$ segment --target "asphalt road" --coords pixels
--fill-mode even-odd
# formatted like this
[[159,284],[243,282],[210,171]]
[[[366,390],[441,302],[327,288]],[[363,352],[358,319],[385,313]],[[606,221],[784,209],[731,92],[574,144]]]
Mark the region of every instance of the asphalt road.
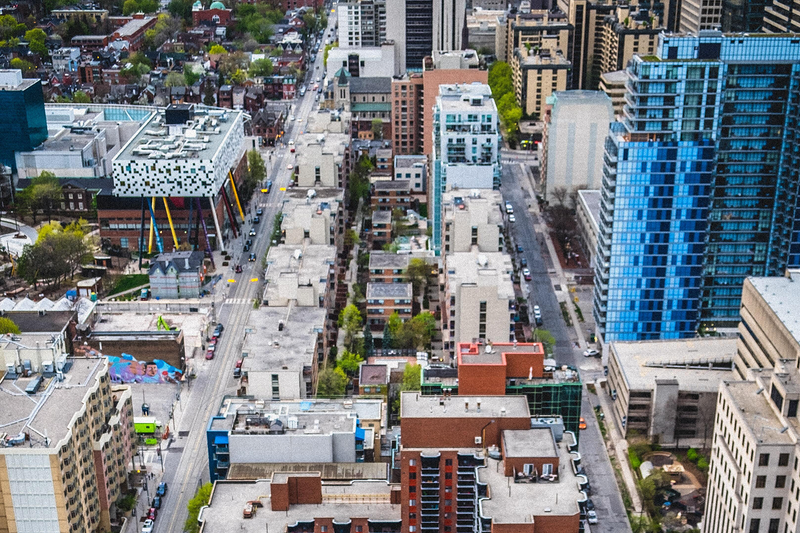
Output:
[[[519,163],[504,164],[501,189],[505,201],[511,201],[517,223],[510,225],[513,245],[510,249],[518,256],[527,258],[532,280],[526,283],[523,279],[523,292],[528,298],[529,306],[539,305],[542,313],[543,323],[541,327],[549,331],[556,340],[554,355],[558,363],[572,365],[579,369],[583,383],[591,382],[602,375],[602,365],[598,359],[583,357],[581,350],[573,347],[577,337],[573,328],[565,325],[554,287],[560,283],[555,276],[550,255],[541,243],[543,223],[529,208],[535,202],[522,180],[528,180]],[[591,498],[595,505],[599,523],[590,527],[592,532],[622,533],[631,531],[625,509],[593,410],[592,401],[597,404],[597,399],[584,388],[582,414],[587,423],[587,429],[581,432],[579,450],[582,457],[582,462],[592,488]],[[504,161],[508,159],[527,160],[532,163],[533,158],[515,157],[513,153],[503,150]],[[513,247],[518,244],[523,247],[522,255],[513,251]]]
[[[252,250],[256,253],[257,262],[247,262],[247,254],[242,253],[243,237],[234,240],[228,247],[234,258],[233,265],[238,261],[243,266],[243,273],[235,275],[232,269],[217,269],[224,277],[216,286],[215,295],[217,321],[225,326],[214,360],[195,360],[197,375],[189,389],[183,391],[181,408],[176,409],[180,435],[188,431],[188,436],[178,437],[170,446],[165,455],[165,473],[162,480],[168,482],[169,490],[155,523],[155,532],[181,533],[187,516],[187,504],[201,484],[209,481],[208,464],[205,430],[209,420],[217,411],[224,395],[235,393],[236,383],[232,376],[235,362],[241,353],[244,331],[253,302],[263,289],[262,259],[267,250],[276,214],[281,211],[291,171],[286,167],[296,159],[287,146],[261,150],[273,185],[269,195],[256,192],[251,203],[251,217],[256,207],[263,207],[261,223],[253,226],[257,232]],[[297,120],[286,124],[284,141],[295,140],[315,104],[313,91],[307,91],[305,96],[295,101],[293,113]],[[321,49],[316,63],[317,69],[308,69],[313,73],[323,73]],[[242,229],[245,235],[251,227],[246,222]],[[329,17],[329,30],[335,23],[335,17]],[[228,279],[236,280],[229,284]]]

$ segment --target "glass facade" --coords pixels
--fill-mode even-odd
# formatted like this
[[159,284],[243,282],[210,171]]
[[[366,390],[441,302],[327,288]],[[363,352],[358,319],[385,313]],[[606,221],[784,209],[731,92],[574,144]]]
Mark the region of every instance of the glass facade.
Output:
[[700,37],[661,35],[657,57],[635,58],[628,67],[629,75],[623,122],[612,125],[606,144],[595,284],[594,314],[605,341],[685,338],[694,336],[698,327],[735,328],[738,322],[742,283],[746,276],[781,275],[786,268],[800,265],[800,237],[797,200],[800,147],[798,120],[800,109],[800,38],[789,36],[729,36],[716,32],[701,32]]
[[0,91],[0,108],[4,109],[0,123],[0,162],[16,170],[15,153],[29,151],[43,143],[48,137],[43,95],[41,81],[24,80],[23,84],[18,87],[10,88]]

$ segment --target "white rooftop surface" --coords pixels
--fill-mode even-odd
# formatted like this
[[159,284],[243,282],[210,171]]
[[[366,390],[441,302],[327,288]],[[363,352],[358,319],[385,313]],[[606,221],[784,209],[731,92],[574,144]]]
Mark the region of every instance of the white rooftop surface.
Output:
[[235,414],[240,407],[250,405],[263,412],[279,414],[310,413],[351,412],[356,413],[360,419],[377,420],[381,419],[383,413],[382,408],[382,399],[353,399],[348,401],[341,399],[303,399],[274,401],[276,400],[262,400],[247,398],[225,397],[218,414],[225,416]]
[[[401,416],[412,418],[489,418],[502,416],[509,417],[530,417],[526,396],[455,396],[452,401],[446,401],[441,406],[439,396],[428,396],[415,392],[402,392],[401,397]],[[467,400],[472,407],[468,411],[464,411],[464,405]],[[480,412],[477,409],[477,399],[481,400]],[[500,413],[504,407],[505,415]]]
[[366,286],[366,296],[367,300],[382,299],[411,299],[413,295],[412,283],[391,283],[369,282]]
[[745,430],[749,430],[761,442],[767,444],[795,444],[790,432],[783,431],[784,424],[775,414],[769,400],[764,396],[762,387],[755,381],[740,381],[726,381],[723,386],[731,395],[737,413],[744,421]]
[[[541,481],[537,483],[515,483],[504,475],[503,467],[498,460],[488,458],[487,468],[478,468],[478,476],[480,481],[489,485],[489,498],[479,501],[480,513],[483,517],[491,517],[493,524],[515,524],[532,522],[532,516],[553,515],[571,516],[579,513],[578,501],[584,500],[584,494],[580,489],[578,477],[573,473],[567,442],[571,435],[565,432],[563,441],[557,444],[559,460],[558,481],[550,483]],[[537,450],[531,450],[528,456],[538,457]]]
[[448,275],[448,282],[451,287],[461,284],[475,284],[479,286],[497,286],[499,298],[514,298],[514,290],[511,278],[513,270],[510,255],[500,252],[482,252],[472,251],[470,252],[458,252],[446,255],[446,268]]
[[279,278],[287,276],[297,276],[297,284],[302,285],[318,285],[318,296],[325,296],[328,276],[334,264],[336,253],[335,245],[297,245],[281,244],[270,247],[267,257],[267,265],[265,275],[266,285],[263,299],[267,301],[280,300],[279,289]]
[[[444,84],[439,86],[439,94],[437,97],[437,103],[441,102],[441,107],[443,112],[450,111],[496,111],[496,106],[491,94],[491,90],[488,85],[475,82],[468,84]],[[483,96],[482,101],[480,105],[473,105],[469,99],[462,99],[463,95],[478,96]]]
[[[407,254],[400,254],[388,252],[374,251],[370,253],[369,260],[369,269],[395,269],[404,270],[408,267],[411,257]],[[380,210],[375,213],[382,213]]]
[[[680,390],[688,390],[700,392],[717,392],[720,381],[735,379],[732,367],[738,341],[734,338],[705,338],[697,339],[654,341],[615,342],[611,343],[611,350],[616,353],[623,374],[629,388],[633,390],[651,390],[655,385],[655,379],[678,379]],[[709,369],[711,363],[727,363],[730,369],[717,368]]]
[[[274,512],[270,507],[271,481],[245,482],[224,482],[216,484],[210,505],[202,511],[201,518],[205,523],[203,529],[204,533],[225,533],[236,531],[264,533],[264,531],[283,532],[291,525],[316,518],[331,518],[337,523],[348,523],[351,518],[367,518],[377,521],[401,521],[401,505],[389,503],[391,487],[387,482],[366,480],[347,483],[322,484],[322,504],[291,505],[288,511]],[[247,502],[260,499],[264,506],[258,509],[255,517],[248,519],[242,518],[242,510]]]
[[[45,378],[36,394],[30,395],[25,393],[25,389],[32,378],[4,379],[0,385],[0,425],[3,433],[14,436],[24,431],[30,434],[31,440],[22,446],[4,448],[0,446],[0,455],[33,448],[55,448],[59,441],[66,436],[69,423],[74,415],[83,405],[83,399],[87,392],[95,383],[96,376],[107,364],[107,358],[70,358],[72,368],[64,374],[64,382],[57,384],[54,377]],[[50,439],[48,446],[45,442],[45,437]]]
[[593,227],[596,232],[599,231],[599,217],[600,213],[601,191],[597,190],[579,190],[578,195],[582,203],[586,208],[590,217]]
[[453,220],[456,211],[463,211],[474,212],[475,216],[470,218],[477,224],[483,224],[487,223],[500,225],[504,223],[501,208],[504,204],[501,192],[487,189],[474,190],[460,189],[461,190],[451,189],[443,194],[442,202],[444,207],[444,217],[445,221]]
[[[243,363],[243,371],[266,371],[284,368],[300,371],[303,367],[312,365],[316,358],[316,345],[318,332],[323,330],[326,312],[325,308],[313,307],[270,307],[262,306],[251,311],[248,320],[245,337],[241,350],[248,354]],[[278,326],[279,322],[284,322],[284,328],[280,332]]]
[[800,343],[800,270],[790,270],[787,277],[752,277],[748,278],[758,292],[797,342]]

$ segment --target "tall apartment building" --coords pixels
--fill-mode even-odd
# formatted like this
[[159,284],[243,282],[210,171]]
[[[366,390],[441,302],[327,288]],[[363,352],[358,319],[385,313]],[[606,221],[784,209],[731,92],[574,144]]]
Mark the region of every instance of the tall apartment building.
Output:
[[543,195],[546,201],[553,202],[553,192],[561,189],[570,194],[580,189],[600,189],[602,177],[604,143],[610,124],[614,119],[614,114],[610,98],[604,93],[596,91],[566,91],[553,93],[551,98],[552,110],[545,119],[545,126],[542,168],[544,169],[544,180]]
[[770,2],[767,0],[767,4],[764,8],[764,14],[763,27],[765,31],[777,33],[796,33],[800,32],[800,0],[773,0]]
[[794,298],[787,296],[797,293],[800,280],[800,271],[790,271],[783,277],[746,278],[743,285],[741,304],[741,320],[738,327],[738,344],[735,362],[735,369],[740,379],[746,379],[748,369],[772,369],[782,360],[800,360],[800,332],[793,326],[800,311]]
[[455,357],[455,348],[458,343],[475,341],[479,339],[502,342],[515,340],[515,319],[517,311],[514,289],[511,277],[513,270],[510,255],[498,252],[480,252],[476,251],[451,253],[446,256],[445,273],[445,295],[442,311],[444,335],[444,349],[449,350],[451,357]]
[[26,395],[12,394],[7,389],[2,392],[0,415],[4,439],[0,454],[0,531],[19,531],[90,532],[110,529],[110,508],[128,491],[128,469],[132,463],[135,448],[132,401],[129,387],[110,383],[107,358],[68,359],[58,372],[50,371],[15,380],[16,386],[30,389]]
[[384,0],[348,0],[343,2],[339,2],[337,6],[338,28],[338,41],[340,47],[378,47],[387,39],[386,4]]
[[568,88],[572,64],[559,50],[544,49],[534,53],[526,47],[516,48],[510,59],[514,87],[517,103],[521,106],[523,113],[541,119],[546,109],[548,99],[555,91],[564,91]]
[[424,119],[423,104],[423,76],[419,74],[412,74],[399,78],[392,78],[391,89],[393,145],[394,153],[398,155],[412,155],[422,153],[423,138],[421,127]]
[[722,5],[722,12],[721,27],[723,32],[756,32],[760,31],[764,23],[765,10],[767,6],[772,6],[772,0],[723,0]]
[[[407,71],[422,71],[424,58],[430,55],[434,47],[433,33],[434,5],[437,3],[432,0],[406,0],[405,5],[405,66]],[[392,24],[400,23],[403,18],[391,16]],[[390,2],[390,4],[401,4],[404,2]]]
[[[797,87],[800,70],[800,40],[792,36],[738,36],[734,39],[717,32],[703,32],[698,36],[662,34],[654,57],[635,57],[628,68],[631,79],[624,121],[612,125],[606,144],[595,288],[594,313],[600,334],[606,341],[681,338],[694,336],[699,326],[717,329],[735,328],[738,322],[742,285],[746,276],[774,276],[800,263],[800,234],[793,233],[798,185],[798,102],[787,95]],[[750,102],[753,87],[759,87],[758,102]]]
[[696,33],[702,30],[720,30],[721,26],[723,6],[723,0],[681,0],[680,19],[679,31],[683,33]]
[[443,216],[444,220],[443,253],[448,254],[456,252],[469,252],[474,245],[481,252],[502,252],[504,243],[502,230],[503,222],[502,196],[499,191],[474,190],[472,191],[450,191],[444,194],[443,200],[444,210]]
[[536,10],[524,13],[509,14],[498,23],[495,44],[498,60],[503,61],[509,61],[515,49],[525,47],[544,49],[561,50],[565,56],[569,49],[569,44],[574,28],[569,22],[566,14],[560,11]]
[[466,48],[466,28],[466,0],[436,0],[433,4],[433,23],[432,50],[447,52]]
[[0,131],[0,163],[15,170],[16,166],[15,153],[31,151],[36,147],[40,145],[48,138],[47,123],[45,115],[44,99],[41,82],[34,79],[23,79],[21,70],[0,70],[0,101],[6,111]]
[[566,431],[559,443],[550,427],[531,427],[530,413],[523,397],[495,396],[464,396],[443,398],[403,392],[400,401],[403,440],[398,459],[401,471],[403,531],[431,533],[472,533],[476,531],[523,531],[534,533],[553,531],[576,533],[582,530],[581,520],[584,515],[586,477],[576,474],[578,459],[574,434]]
[[446,191],[454,188],[475,189],[497,189],[500,183],[500,162],[498,112],[489,87],[480,83],[440,85],[433,116],[433,172],[431,188],[434,248],[438,255],[441,249],[442,227],[442,196]]
[[[568,16],[569,24],[574,28],[569,50],[564,53],[573,64],[572,81],[570,88],[597,90],[601,74],[623,69],[634,55],[654,55],[659,33],[670,27],[669,16],[674,19],[677,15],[668,15],[670,9],[676,5],[675,0],[655,3],[652,10],[645,9],[645,4],[634,5],[611,3],[600,3],[589,0],[559,0],[559,6]],[[654,9],[662,5],[665,9]]]

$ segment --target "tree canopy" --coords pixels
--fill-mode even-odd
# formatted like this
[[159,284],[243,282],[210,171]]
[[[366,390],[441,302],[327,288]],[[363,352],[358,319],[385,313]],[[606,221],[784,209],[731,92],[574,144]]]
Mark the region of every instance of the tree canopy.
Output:
[[258,76],[268,76],[272,74],[273,70],[273,64],[271,60],[267,58],[264,58],[256,60],[251,63],[249,72],[251,76],[255,77]]
[[4,317],[0,317],[0,334],[5,334],[9,333],[16,334],[21,334],[19,327],[10,319]]
[[360,332],[363,324],[362,316],[358,308],[354,304],[349,304],[341,311],[338,319],[339,327],[343,330],[345,335],[344,344],[348,349],[353,349],[354,340],[358,332]]
[[127,16],[138,12],[147,13],[154,13],[158,11],[159,5],[158,0],[125,0],[123,6],[123,15]]
[[208,505],[213,486],[211,483],[206,483],[199,488],[195,496],[190,499],[187,505],[188,515],[184,525],[184,531],[188,533],[197,533],[199,530],[198,518],[200,510],[203,506]]
[[213,44],[209,50],[209,54],[212,55],[223,54],[227,54],[228,52],[223,46],[218,44]]
[[332,368],[329,367],[321,371],[318,376],[317,388],[317,392],[316,396],[322,398],[332,398],[344,396],[346,389],[348,379],[344,371],[340,367]]
[[509,65],[505,62],[498,61],[493,64],[488,75],[488,80],[492,93],[494,99],[497,103],[498,113],[503,124],[509,134],[516,134],[519,129],[518,123],[522,117],[523,113],[521,108],[517,102],[512,80],[512,71]]
[[40,175],[31,179],[30,184],[18,194],[16,200],[18,207],[23,211],[29,211],[33,218],[35,224],[38,211],[43,211],[49,219],[55,207],[60,201],[62,197],[62,190],[59,181],[52,172],[42,171]]

